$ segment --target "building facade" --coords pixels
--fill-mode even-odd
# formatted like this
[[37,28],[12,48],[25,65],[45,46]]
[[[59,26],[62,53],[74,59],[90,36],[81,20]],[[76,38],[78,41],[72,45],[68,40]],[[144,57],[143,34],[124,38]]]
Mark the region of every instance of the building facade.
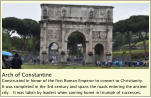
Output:
[[40,24],[41,28],[40,43],[40,62],[43,63],[49,63],[50,60],[52,56],[51,47],[52,45],[57,47],[54,50],[56,52],[53,52],[56,57],[57,55],[57,62],[65,62],[67,61],[68,47],[68,40],[69,36],[73,33],[77,33],[81,35],[83,37],[84,41],[82,42],[83,56],[83,61],[86,63],[93,63],[98,60],[105,61],[107,60],[110,61],[112,60],[112,39],[113,19],[113,7],[111,6],[102,6],[82,5],[74,5],[54,4],[41,4],[41,14],[42,12]]

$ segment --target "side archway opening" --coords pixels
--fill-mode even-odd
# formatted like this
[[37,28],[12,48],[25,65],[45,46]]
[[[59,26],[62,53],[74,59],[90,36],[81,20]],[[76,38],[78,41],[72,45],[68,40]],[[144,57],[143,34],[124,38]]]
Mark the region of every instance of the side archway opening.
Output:
[[104,59],[104,48],[102,44],[98,44],[96,45],[95,46],[95,61],[100,60],[98,61],[103,61]]
[[49,47],[49,52],[47,53],[49,53],[48,57],[49,55],[48,59],[49,57],[49,62],[52,63],[57,63],[58,61],[59,52],[58,54],[59,47],[57,43],[54,42],[50,44]]

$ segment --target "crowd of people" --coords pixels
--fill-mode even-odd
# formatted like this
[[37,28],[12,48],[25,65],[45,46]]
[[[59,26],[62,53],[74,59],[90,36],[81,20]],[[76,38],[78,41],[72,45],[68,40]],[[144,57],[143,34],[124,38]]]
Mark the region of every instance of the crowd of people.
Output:
[[2,68],[5,69],[21,69],[22,61],[22,60],[18,53],[16,53],[12,56],[8,56],[2,55]]
[[56,56],[52,56],[49,60],[50,63],[52,64],[57,63],[57,57]]
[[[109,67],[113,66],[122,67],[146,67],[150,64],[147,64],[150,62],[146,61],[140,61],[142,60],[134,61],[126,61],[118,60],[110,62],[111,61],[98,61],[100,60],[96,61],[96,66],[101,67]],[[12,56],[10,56],[2,55],[2,68],[5,69],[19,69],[23,68],[21,66],[23,61],[21,57],[18,53],[16,53]],[[56,57],[51,57],[53,58],[49,59],[49,63],[50,62],[53,64],[58,61],[55,60],[57,60]],[[67,58],[68,63],[72,61],[72,58]],[[77,59],[73,58],[74,63]],[[37,61],[33,60],[34,64],[36,64],[35,62]],[[82,59],[79,60],[82,61]]]
[[111,61],[113,62],[106,61],[100,62],[102,61],[96,61],[96,66],[101,67],[105,66],[108,67],[115,66],[122,67],[126,66],[124,67],[137,67],[144,66],[144,67],[148,66],[147,62],[143,61],[128,61],[122,62],[124,61],[120,61],[116,60],[118,61]]
[[67,62],[70,63],[75,62],[79,63],[78,62],[84,61],[84,58],[79,56],[78,57],[76,56],[70,57],[72,56],[68,56],[67,58]]

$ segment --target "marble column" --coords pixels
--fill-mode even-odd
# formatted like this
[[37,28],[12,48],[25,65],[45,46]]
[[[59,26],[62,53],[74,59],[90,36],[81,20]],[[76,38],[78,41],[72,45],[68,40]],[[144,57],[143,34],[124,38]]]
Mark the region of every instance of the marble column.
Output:
[[65,37],[64,25],[62,23],[62,51],[66,51],[64,49],[64,40],[65,42],[64,35]]
[[[88,51],[89,53],[89,48],[86,48],[86,49],[85,62],[86,64],[89,63],[89,58]],[[89,47],[89,42],[87,42],[86,45],[86,47]]]
[[[48,24],[44,23],[42,24],[41,35],[42,40],[41,38],[42,41],[41,42],[40,57],[40,61],[41,65],[43,61],[43,58],[46,58],[44,59],[45,61],[43,62],[47,63],[48,61],[48,56],[47,43],[47,25]],[[42,56],[44,56],[43,53],[45,53],[45,57]]]
[[90,30],[89,35],[89,52],[93,52],[92,49],[92,26],[90,24],[90,28],[89,32]]
[[67,61],[66,54],[67,56],[67,42],[65,42],[65,33],[66,33],[64,29],[65,25],[63,23],[62,26],[62,46],[61,51],[65,52],[65,55],[61,55],[61,59],[60,57],[61,63],[66,63]]
[[[89,40],[89,52],[92,52],[93,54],[92,45],[92,25],[90,25]],[[91,56],[88,55],[89,60],[88,63],[93,63],[93,55]]]

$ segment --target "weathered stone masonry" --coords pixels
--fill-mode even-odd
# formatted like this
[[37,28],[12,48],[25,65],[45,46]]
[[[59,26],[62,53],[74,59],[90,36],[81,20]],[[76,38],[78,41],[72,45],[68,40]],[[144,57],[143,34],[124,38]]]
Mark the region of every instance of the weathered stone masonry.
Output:
[[[59,47],[59,56],[62,50],[63,51],[67,54],[67,44],[69,35],[74,32],[79,32],[84,35],[85,38],[86,50],[84,55],[85,59],[85,63],[95,63],[93,62],[95,61],[90,59],[94,58],[95,52],[95,46],[99,44],[103,47],[101,58],[103,60],[107,60],[111,61],[112,59],[112,43],[113,15],[113,7],[111,6],[102,6],[82,5],[72,5],[54,4],[41,4],[41,8],[42,14],[40,23],[41,25],[40,45],[40,58],[41,64],[43,60],[43,62],[48,63],[49,45],[52,43],[56,43]],[[88,53],[90,52],[94,54],[93,56],[89,56]],[[66,61],[66,56],[64,59],[65,63]],[[58,60],[61,61],[61,58]],[[108,58],[106,57],[109,56]]]

